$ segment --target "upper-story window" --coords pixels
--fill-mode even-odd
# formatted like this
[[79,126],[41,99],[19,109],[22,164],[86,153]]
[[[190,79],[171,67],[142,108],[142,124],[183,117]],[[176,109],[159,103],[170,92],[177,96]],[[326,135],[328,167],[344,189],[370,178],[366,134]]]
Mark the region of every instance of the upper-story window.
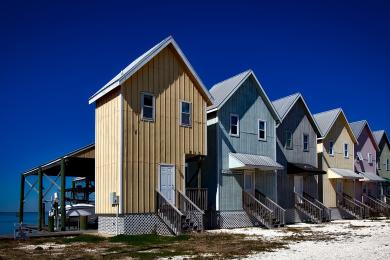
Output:
[[141,119],[143,120],[150,121],[154,121],[155,119],[155,96],[151,94],[147,93],[142,93],[141,96]]
[[309,151],[309,135],[307,134],[303,134],[303,151]]
[[380,158],[377,158],[377,166],[378,170],[381,170],[381,163]]
[[357,154],[357,159],[361,161],[363,161],[363,157],[361,152],[357,152],[356,156]]
[[231,114],[230,117],[230,135],[239,137],[239,116],[235,114]]
[[334,154],[334,142],[333,141],[329,141],[329,155],[333,156]]
[[349,156],[349,146],[346,142],[344,145],[344,158],[348,158]]
[[285,132],[285,147],[288,149],[293,149],[293,135],[291,131],[287,130]]
[[386,161],[386,171],[390,171],[390,161],[388,158]]
[[186,101],[180,101],[180,124],[183,126],[191,126],[192,124],[192,110],[191,103]]
[[264,141],[266,141],[266,121],[260,120],[258,120],[258,139]]
[[368,163],[371,164],[373,163],[373,158],[371,153],[368,153],[367,156]]

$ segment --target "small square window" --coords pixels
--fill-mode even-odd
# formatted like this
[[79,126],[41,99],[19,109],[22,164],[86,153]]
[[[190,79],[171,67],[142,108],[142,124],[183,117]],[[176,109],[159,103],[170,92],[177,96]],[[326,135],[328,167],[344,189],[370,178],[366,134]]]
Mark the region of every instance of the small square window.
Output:
[[264,141],[266,140],[266,121],[260,120],[258,122],[258,139]]
[[293,149],[293,135],[291,131],[287,130],[285,133],[285,147],[288,149]]
[[191,104],[190,102],[182,101],[181,102],[181,109],[180,122],[182,126],[191,126],[192,124],[192,111]]
[[329,143],[329,155],[334,156],[334,143],[335,142],[331,141]]
[[239,119],[238,115],[232,114],[230,116],[230,135],[238,137],[239,135]]
[[305,134],[303,134],[303,151],[309,151],[309,135]]
[[154,121],[155,109],[155,98],[153,95],[145,93],[142,93],[141,98],[141,116],[142,120],[150,121]]

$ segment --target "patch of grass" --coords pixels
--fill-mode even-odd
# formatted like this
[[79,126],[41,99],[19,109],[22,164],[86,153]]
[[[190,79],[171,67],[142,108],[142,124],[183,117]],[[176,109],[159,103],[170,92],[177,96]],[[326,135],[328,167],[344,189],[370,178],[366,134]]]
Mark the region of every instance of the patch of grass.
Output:
[[156,245],[161,244],[165,244],[177,242],[184,241],[188,240],[191,237],[187,235],[173,236],[163,236],[151,234],[146,234],[148,235],[120,235],[109,238],[109,242],[118,243],[125,243],[129,245],[139,246]]
[[351,229],[357,230],[356,229],[366,228],[368,226],[356,225],[349,224],[347,227]]
[[66,244],[71,243],[81,242],[90,243],[98,243],[102,242],[106,240],[107,239],[99,236],[89,235],[78,235],[78,236],[66,238],[64,238],[62,242]]

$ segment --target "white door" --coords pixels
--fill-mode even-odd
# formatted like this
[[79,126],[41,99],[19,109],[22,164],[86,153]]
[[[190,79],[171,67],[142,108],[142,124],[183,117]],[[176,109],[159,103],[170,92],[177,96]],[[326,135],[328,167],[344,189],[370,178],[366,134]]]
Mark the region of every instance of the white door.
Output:
[[294,176],[294,191],[299,194],[302,195],[303,195],[303,176]]
[[249,193],[252,194],[254,194],[254,179],[253,181],[254,176],[253,172],[247,171],[245,171],[244,174],[244,190]]
[[173,165],[161,164],[160,167],[160,191],[165,198],[170,202],[173,204],[175,203],[175,166]]

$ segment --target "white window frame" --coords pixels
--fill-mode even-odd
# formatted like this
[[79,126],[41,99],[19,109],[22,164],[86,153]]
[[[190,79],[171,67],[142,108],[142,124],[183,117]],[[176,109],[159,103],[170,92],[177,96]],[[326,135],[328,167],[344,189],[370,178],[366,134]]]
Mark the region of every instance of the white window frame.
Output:
[[334,150],[334,141],[329,141],[329,148],[328,146],[329,154],[330,156],[334,156],[335,155]]
[[371,153],[367,153],[367,160],[369,164],[373,164],[373,158]]
[[[235,114],[231,113],[230,116],[230,122],[229,133],[230,135],[235,137],[239,137],[240,129],[240,119],[238,115],[239,114]],[[236,117],[237,119],[237,132],[238,133],[234,134],[231,132],[232,126],[232,117]]]
[[[303,135],[303,141],[302,139],[303,145],[303,151],[305,152],[309,152],[309,134],[305,133]],[[305,136],[307,136],[307,149],[305,149]]]
[[[180,111],[180,126],[187,127],[192,127],[192,102],[190,102],[185,100],[181,100],[179,101]],[[183,103],[185,103],[189,104],[189,124],[184,124],[182,121],[182,117],[183,113],[182,108]]]
[[[257,133],[258,137],[258,140],[262,141],[266,141],[267,139],[267,121],[260,119],[259,118],[257,123],[258,129]],[[264,130],[263,128],[264,134],[264,138],[260,138],[260,122],[263,122],[264,124]]]
[[387,159],[386,162],[386,171],[390,171],[390,159]]
[[349,158],[349,144],[348,143],[344,143],[343,146],[343,152],[344,158]]
[[363,161],[363,157],[361,153],[362,152],[357,152],[357,160]]
[[380,170],[381,170],[381,164],[380,157],[378,157],[377,160],[377,169]]
[[[292,131],[288,130],[285,130],[285,148],[291,150],[293,150],[294,146],[293,141],[293,135]],[[289,133],[291,136],[291,146],[286,145],[288,144],[288,137]]]
[[[145,121],[154,122],[155,120],[155,112],[156,108],[155,103],[155,95],[154,95],[150,93],[145,92],[141,92],[141,120]],[[144,98],[147,94],[147,96],[152,96],[152,104],[153,102],[152,109],[152,118],[145,118],[143,113],[144,107]]]

